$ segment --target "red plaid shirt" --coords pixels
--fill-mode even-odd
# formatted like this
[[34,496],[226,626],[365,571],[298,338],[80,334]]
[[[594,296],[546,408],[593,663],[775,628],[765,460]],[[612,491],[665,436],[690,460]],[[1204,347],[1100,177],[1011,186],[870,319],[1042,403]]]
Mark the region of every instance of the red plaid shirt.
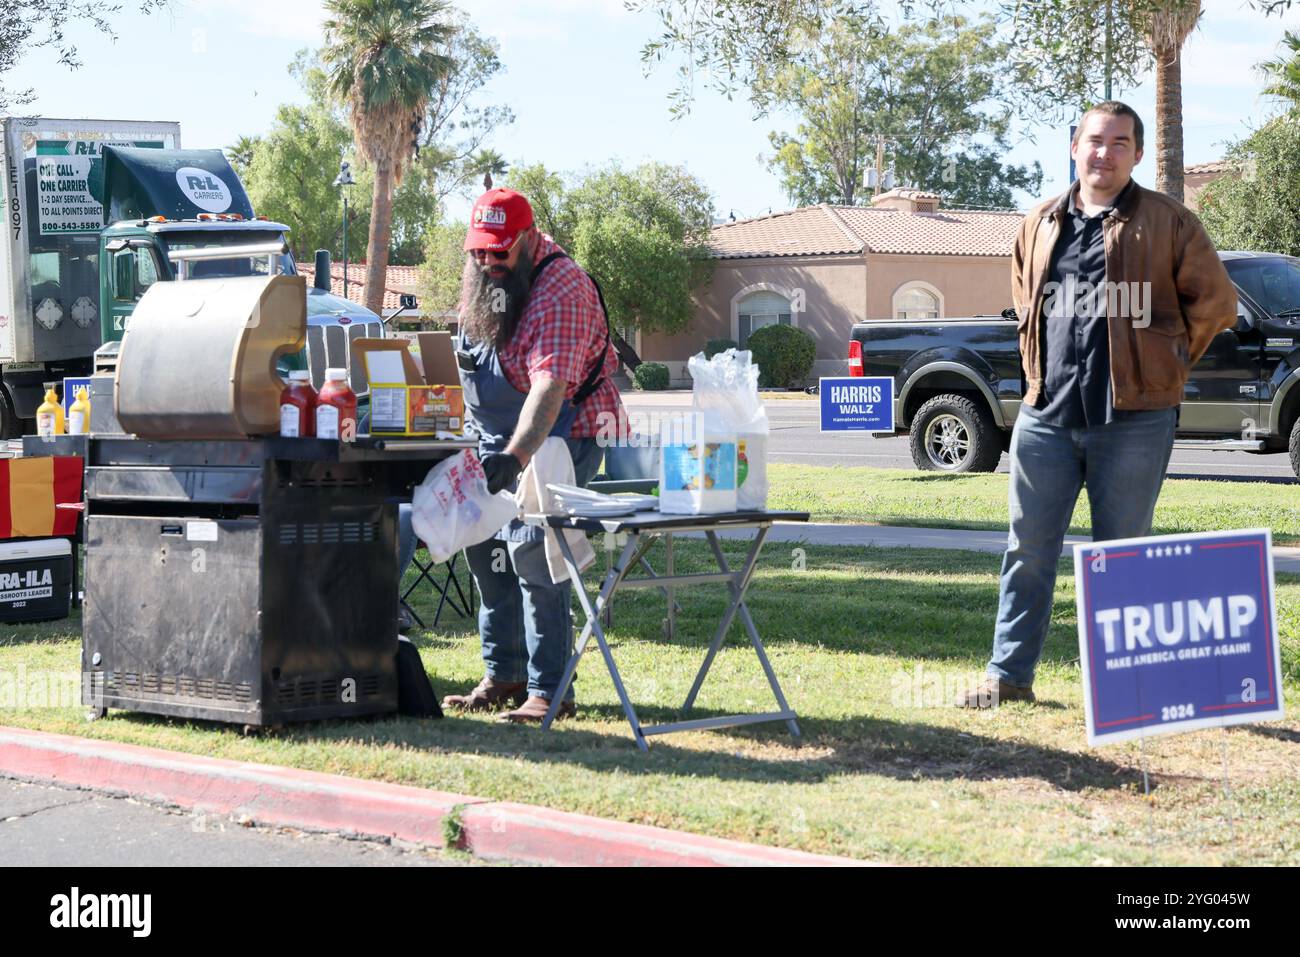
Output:
[[[498,356],[504,373],[511,386],[526,394],[534,378],[555,378],[567,383],[565,397],[571,399],[599,359],[606,342],[606,324],[594,283],[571,258],[566,256],[549,262],[532,288],[516,332]],[[601,430],[602,423],[620,420],[624,414],[619,393],[611,378],[617,372],[619,359],[611,341],[604,363],[603,379],[579,407],[570,434],[576,438],[595,437]],[[534,266],[551,253],[564,251],[549,235],[543,233],[532,258]]]

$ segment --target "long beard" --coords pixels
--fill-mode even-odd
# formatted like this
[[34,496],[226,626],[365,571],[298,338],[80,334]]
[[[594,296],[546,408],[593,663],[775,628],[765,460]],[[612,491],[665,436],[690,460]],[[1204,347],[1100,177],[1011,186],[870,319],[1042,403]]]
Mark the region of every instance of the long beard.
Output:
[[472,257],[468,258],[463,275],[461,325],[469,339],[477,342],[492,343],[498,350],[503,348],[514,335],[528,299],[531,281],[531,251],[525,246],[522,250],[516,267],[505,276],[498,279],[494,278]]

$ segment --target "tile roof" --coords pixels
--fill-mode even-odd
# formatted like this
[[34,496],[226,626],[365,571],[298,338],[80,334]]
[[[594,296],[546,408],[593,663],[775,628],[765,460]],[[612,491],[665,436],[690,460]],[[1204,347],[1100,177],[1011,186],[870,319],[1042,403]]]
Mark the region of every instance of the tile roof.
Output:
[[859,253],[863,250],[863,240],[851,232],[826,205],[804,208],[713,226],[710,243],[717,258],[735,258],[820,255],[837,255]]
[[[400,294],[416,293],[418,266],[389,266],[387,268],[383,306],[384,312],[400,308]],[[348,264],[347,300],[365,304],[365,281],[366,263],[353,263]],[[343,297],[343,263],[331,262],[331,293]],[[299,272],[305,276],[308,285],[313,284],[315,275],[314,262],[300,263],[296,264]]]
[[1209,162],[1185,166],[1184,175],[1209,174],[1231,172],[1234,168],[1234,164],[1226,160],[1218,160]]
[[719,224],[712,229],[712,249],[719,259],[852,254],[867,252],[899,254],[1009,256],[1023,214],[1016,212],[972,212],[941,209],[934,213],[918,213],[895,209],[823,204],[738,222]]
[[863,207],[836,207],[837,212],[851,229],[862,238],[869,251],[880,253],[934,255],[1011,256],[1015,238],[1024,216],[1018,212],[958,211],[941,209],[932,213],[910,212],[901,210]]

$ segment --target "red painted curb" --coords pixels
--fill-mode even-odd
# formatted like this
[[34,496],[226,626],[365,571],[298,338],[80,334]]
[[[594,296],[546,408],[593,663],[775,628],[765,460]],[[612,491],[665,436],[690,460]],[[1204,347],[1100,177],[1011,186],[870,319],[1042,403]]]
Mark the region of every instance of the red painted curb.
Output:
[[458,810],[459,847],[484,858],[556,865],[605,866],[862,866],[865,862],[751,844],[507,802],[277,766],[232,761],[146,747],[0,726],[0,774],[130,795],[212,814],[246,816],[259,823],[379,836],[442,847],[447,816]]
[[417,843],[444,846],[443,820],[454,807],[477,801],[474,797],[264,764],[246,763],[118,743],[0,727],[0,771],[22,777],[127,794],[212,814],[245,815],[260,823],[387,836]]
[[539,863],[561,863],[579,866],[870,866],[868,862],[740,842],[643,825],[614,821],[523,804],[503,802],[467,806],[460,815],[466,836],[465,848],[480,857]]

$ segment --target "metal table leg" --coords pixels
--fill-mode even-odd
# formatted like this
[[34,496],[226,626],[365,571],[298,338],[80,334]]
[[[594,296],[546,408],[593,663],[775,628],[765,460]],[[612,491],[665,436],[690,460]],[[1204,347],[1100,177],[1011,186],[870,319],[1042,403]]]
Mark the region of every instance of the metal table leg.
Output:
[[638,748],[643,751],[649,751],[638,717],[627,693],[600,623],[601,613],[620,581],[633,564],[631,559],[641,536],[631,534],[616,566],[606,577],[594,608],[589,600],[575,559],[564,534],[548,528],[546,534],[556,534],[568,572],[586,617],[582,634],[566,665],[561,681],[542,724],[544,730],[550,728],[573,678],[590,636],[594,635],[612,679]]
[[[741,572],[733,573],[733,582],[728,584],[732,594],[732,600],[725,611],[702,665],[691,688],[683,707],[683,712],[690,712],[705,678],[723,642],[743,597],[744,591],[748,586],[748,576],[752,574],[759,552],[769,529],[765,527],[760,529],[751,545]],[[720,551],[717,547],[715,533],[705,532],[714,550],[715,558],[720,557]],[[722,567],[725,572],[730,573],[723,562]],[[742,586],[737,597],[737,585]]]
[[[789,707],[748,609],[743,600],[752,576],[754,560],[757,556],[756,550],[751,553],[747,566],[742,569],[739,588],[732,586],[733,602],[744,625],[781,711],[794,713]],[[706,534],[719,566],[725,572],[730,571],[714,531]],[[792,717],[785,722],[793,737],[800,737],[801,733],[796,718]],[[764,529],[755,544],[760,547],[768,529]],[[703,675],[698,679],[702,683]]]

